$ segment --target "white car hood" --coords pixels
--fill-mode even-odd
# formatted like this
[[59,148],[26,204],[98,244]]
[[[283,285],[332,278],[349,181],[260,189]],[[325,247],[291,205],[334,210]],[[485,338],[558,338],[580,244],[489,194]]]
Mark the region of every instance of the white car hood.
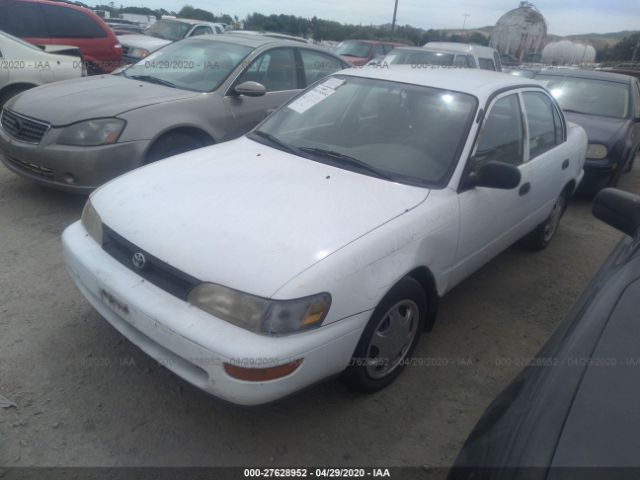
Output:
[[129,35],[122,35],[117,37],[121,45],[133,48],[144,48],[151,52],[152,52],[172,42],[169,40],[159,38],[148,35],[134,34]]
[[361,236],[420,204],[430,194],[428,189],[404,185],[337,168],[288,154],[245,138],[186,153],[131,172],[105,185],[92,195],[91,200],[103,223],[140,248],[182,271],[203,281],[209,281],[268,298],[294,276]]

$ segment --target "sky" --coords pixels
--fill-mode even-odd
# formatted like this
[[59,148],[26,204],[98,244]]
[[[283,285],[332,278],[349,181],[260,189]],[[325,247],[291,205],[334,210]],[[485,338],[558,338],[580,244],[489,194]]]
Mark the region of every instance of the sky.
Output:
[[[310,18],[314,16],[325,19],[363,25],[391,23],[395,0],[186,0],[182,4],[180,0],[114,0],[115,5],[144,6],[177,11],[186,4],[218,14],[226,13],[243,18],[248,14],[258,12],[266,15],[283,13]],[[584,33],[603,33],[640,29],[640,0],[539,0],[533,2],[546,19],[549,33],[560,35],[568,35]],[[481,27],[495,24],[502,14],[518,6],[520,0],[399,0],[397,22],[401,25],[407,24],[426,29],[462,28],[465,14],[469,16],[466,22],[467,28]]]

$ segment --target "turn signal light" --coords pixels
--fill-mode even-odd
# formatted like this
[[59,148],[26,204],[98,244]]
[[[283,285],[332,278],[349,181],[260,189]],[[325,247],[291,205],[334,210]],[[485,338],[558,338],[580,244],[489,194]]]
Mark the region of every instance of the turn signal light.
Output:
[[262,368],[249,368],[227,363],[224,363],[224,369],[227,374],[234,378],[246,381],[259,382],[272,380],[284,377],[294,372],[302,363],[304,359],[298,359],[288,363],[272,367]]

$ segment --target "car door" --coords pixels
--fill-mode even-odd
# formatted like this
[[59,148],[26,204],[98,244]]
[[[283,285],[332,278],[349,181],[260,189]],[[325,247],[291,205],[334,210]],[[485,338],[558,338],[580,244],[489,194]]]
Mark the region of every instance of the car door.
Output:
[[[498,96],[492,101],[466,167],[458,197],[460,214],[460,233],[455,264],[452,270],[451,281],[456,284],[529,231],[527,221],[530,215],[530,191],[533,172],[530,164],[525,161],[525,129],[520,100],[517,92],[509,92]],[[507,190],[479,187],[468,188],[464,187],[467,177],[488,161],[498,161],[512,164],[520,170],[521,181],[518,188]]]
[[640,147],[640,80],[633,80],[634,95],[631,96],[634,98],[634,106],[633,110],[634,122],[632,126],[632,144],[635,148],[636,154],[640,153],[638,150]]
[[9,59],[3,55],[3,49],[4,45],[2,43],[2,39],[0,36],[0,89],[2,89],[5,85],[9,83]]
[[569,145],[566,141],[566,136],[562,119],[557,106],[548,94],[539,90],[522,91],[521,93],[527,127],[527,143],[529,163],[533,169],[533,180],[530,194],[532,203],[532,214],[536,223],[541,223],[547,217],[555,202],[569,180],[569,172],[575,170],[571,165],[572,157]]
[[[234,125],[234,135],[239,136],[249,131],[262,120],[272,110],[277,108],[300,91],[302,80],[302,72],[297,66],[295,51],[293,47],[281,47],[265,51],[252,62],[247,67],[237,78],[228,91],[225,97],[226,104]],[[258,97],[250,97],[234,93],[234,87],[246,81],[257,82],[265,86],[266,91],[265,95]]]

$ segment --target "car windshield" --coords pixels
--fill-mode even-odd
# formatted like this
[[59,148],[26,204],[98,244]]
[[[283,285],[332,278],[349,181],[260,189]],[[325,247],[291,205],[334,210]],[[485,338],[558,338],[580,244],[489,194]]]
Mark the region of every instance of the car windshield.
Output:
[[366,58],[369,56],[371,49],[371,44],[360,42],[346,41],[337,46],[336,53],[342,56],[347,56],[361,58]]
[[555,75],[536,75],[535,79],[541,81],[556,99],[564,111],[618,118],[627,118],[629,114],[629,87],[625,84],[603,80]]
[[428,87],[405,84],[391,81],[341,75],[330,77],[302,94],[268,118],[248,136],[256,140],[304,157],[361,173],[404,183],[417,185],[440,186],[448,177],[456,161],[477,107],[477,100],[471,95]]
[[185,40],[166,46],[130,67],[122,74],[127,77],[183,89],[205,92],[217,89],[228,76],[253,49],[248,47],[226,42],[194,38]]
[[175,41],[183,39],[191,28],[191,24],[173,20],[161,19],[155,23],[146,30],[145,34],[159,38]]
[[384,61],[389,64],[400,64],[423,65],[446,66],[452,66],[454,63],[454,54],[431,51],[405,50],[395,49],[388,54]]

